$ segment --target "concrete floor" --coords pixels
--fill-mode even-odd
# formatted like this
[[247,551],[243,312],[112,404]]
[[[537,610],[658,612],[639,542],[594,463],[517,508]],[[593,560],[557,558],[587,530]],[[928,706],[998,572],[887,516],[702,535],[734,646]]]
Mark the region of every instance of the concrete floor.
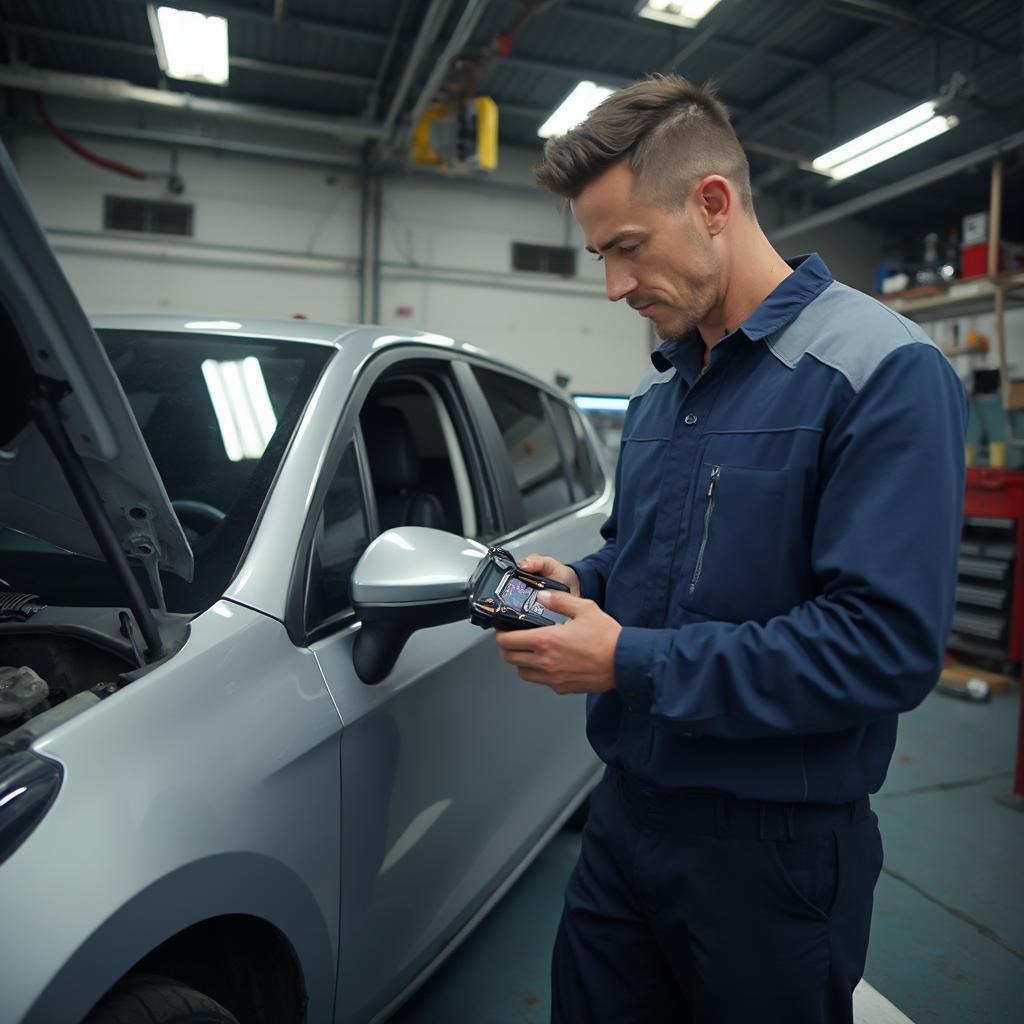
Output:
[[[936,693],[901,721],[899,740],[886,785],[874,799],[885,843],[886,861],[876,892],[872,937],[865,976],[881,998],[868,987],[858,994],[858,1024],[884,1024],[902,1019],[899,1010],[917,1024],[990,1024],[1024,1020],[1024,815],[994,801],[1012,787],[1018,694],[995,696],[990,704],[971,704]],[[545,1024],[549,1013],[549,955],[560,913],[563,887],[578,854],[579,836],[562,832],[552,842],[474,934],[392,1020],[397,1024]]]

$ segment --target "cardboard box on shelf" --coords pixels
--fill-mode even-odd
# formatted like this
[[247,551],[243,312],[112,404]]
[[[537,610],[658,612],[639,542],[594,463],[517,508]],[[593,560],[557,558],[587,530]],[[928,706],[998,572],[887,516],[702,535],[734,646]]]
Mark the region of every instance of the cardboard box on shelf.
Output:
[[1011,380],[1009,384],[1009,392],[1007,402],[1007,408],[1013,410],[1024,409],[1024,380]]
[[943,667],[940,678],[943,682],[957,686],[966,686],[968,680],[974,678],[980,679],[987,683],[992,693],[1004,693],[1009,691],[1013,681],[1011,677],[1002,673],[991,672],[972,665],[962,664],[949,664]]

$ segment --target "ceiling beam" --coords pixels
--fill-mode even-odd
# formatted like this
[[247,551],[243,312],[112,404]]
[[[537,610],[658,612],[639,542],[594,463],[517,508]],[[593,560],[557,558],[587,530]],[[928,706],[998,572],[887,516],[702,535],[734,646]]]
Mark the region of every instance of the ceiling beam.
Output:
[[[156,64],[156,54],[153,46],[18,23],[0,21],[0,34],[14,34],[27,38],[37,38],[123,53],[150,59]],[[337,85],[350,88],[367,89],[373,86],[375,80],[370,77],[297,66],[280,64],[233,55],[229,57],[229,67],[260,73]]]
[[513,68],[577,80],[593,80],[599,84],[617,87],[623,87],[637,80],[640,75],[621,70],[611,71],[606,69],[570,64],[560,61],[556,63],[527,56],[514,52],[496,63],[491,69],[504,67]]
[[326,116],[293,109],[266,106],[161,89],[142,87],[124,80],[30,68],[16,68],[0,65],[0,86],[83,100],[93,100],[174,110],[238,123],[308,132],[328,136],[340,142],[358,143],[381,138],[385,132],[382,125],[353,118]]
[[[781,17],[777,20],[769,31],[765,32],[757,42],[751,46],[747,55],[747,59],[759,57],[765,53],[772,42],[793,32],[798,23],[806,22],[807,11],[803,4],[795,4],[790,7],[788,16]],[[741,71],[749,70],[749,65],[745,62],[736,62],[724,68],[714,76],[715,84],[719,85],[726,80]]]
[[928,18],[919,13],[876,0],[832,0],[825,6],[836,13],[848,17],[884,24],[908,26],[919,32],[923,30],[930,34],[943,34],[983,47],[991,52],[1015,59],[1019,58],[1018,52],[982,34],[962,27],[947,16],[941,19]]
[[[272,159],[344,170],[354,170],[361,166],[358,149],[339,149],[333,153],[274,144],[255,143],[198,132],[152,129],[88,121],[79,121],[61,117],[60,122],[61,128],[77,137],[82,136],[117,140],[136,145],[151,145],[173,148],[180,148],[258,158]],[[41,124],[16,122],[19,131],[47,132]]]
[[[789,83],[774,91],[764,100],[740,114],[737,130],[742,127],[748,136],[759,136],[789,120],[808,106],[811,101],[818,101],[821,97],[821,84],[819,80],[796,75]],[[821,70],[834,78],[833,85],[858,77],[860,67],[870,59],[872,67],[877,63],[878,49],[897,33],[892,27],[882,27],[868,31],[851,44],[838,51],[821,64]],[[858,70],[849,72],[843,77],[839,73],[851,66],[856,66]]]
[[849,217],[880,204],[910,193],[997,157],[1004,153],[1024,146],[1024,130],[941,164],[833,206],[797,221],[766,232],[773,242]]
[[[576,80],[592,80],[600,84],[618,88],[624,87],[634,83],[644,76],[643,72],[632,72],[622,69],[613,71],[582,65],[568,64],[564,62],[552,62],[514,53],[491,67],[509,67]],[[743,111],[748,108],[728,98],[721,99],[732,112]]]
[[409,124],[406,131],[404,143],[407,153],[411,144],[413,135],[419,122],[427,107],[435,98],[454,62],[468,41],[488,6],[490,0],[468,0],[432,71],[412,106]]
[[[628,31],[662,39],[685,40],[688,48],[699,39],[698,46],[688,53],[684,47],[678,52],[692,55],[700,45],[741,56],[748,55],[753,46],[737,39],[720,35],[716,30],[675,28],[636,16],[621,15],[593,10],[568,3],[559,5],[551,10],[550,16],[577,20],[594,25],[603,25],[617,33]],[[758,54],[762,59],[790,68],[811,71],[816,67],[814,62],[790,53],[775,49],[765,49]],[[678,55],[668,63],[674,68],[685,58]]]
[[[504,101],[497,97],[493,97],[499,109],[499,116],[507,115],[535,121],[539,127],[553,112],[548,108],[514,103]],[[810,158],[805,153],[789,150],[783,147],[754,141],[742,142],[745,150],[774,157],[795,164],[808,162]]]
[[424,16],[417,35],[385,117],[384,122],[385,129],[389,134],[393,129],[420,65],[434,43],[453,4],[453,0],[432,0]]
[[[346,41],[386,47],[389,37],[388,33],[366,29],[361,27],[332,20],[293,16],[287,13],[283,20],[277,20],[271,11],[259,10],[226,0],[188,0],[188,9],[212,16],[225,17],[228,21],[239,20],[272,26],[280,30],[304,33],[313,36],[333,36]],[[116,0],[121,4],[134,7],[144,7],[153,0]]]
[[409,5],[412,0],[401,0],[401,5],[396,16],[384,53],[380,61],[371,96],[369,102],[369,108],[368,112],[371,119],[375,119],[378,115],[382,90],[398,40],[400,31],[405,22]]

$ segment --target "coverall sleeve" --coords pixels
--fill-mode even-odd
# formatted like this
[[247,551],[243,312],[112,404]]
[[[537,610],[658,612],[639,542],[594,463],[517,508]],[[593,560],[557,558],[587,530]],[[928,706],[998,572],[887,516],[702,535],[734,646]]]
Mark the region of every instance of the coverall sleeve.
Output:
[[768,622],[704,622],[673,629],[623,628],[615,653],[616,686],[649,704],[651,714],[694,735],[745,737],[837,731],[918,705],[938,679],[951,620],[963,507],[966,402],[962,385],[946,359],[934,347],[917,343],[890,352],[839,416],[824,445],[817,514],[810,559],[821,593]]

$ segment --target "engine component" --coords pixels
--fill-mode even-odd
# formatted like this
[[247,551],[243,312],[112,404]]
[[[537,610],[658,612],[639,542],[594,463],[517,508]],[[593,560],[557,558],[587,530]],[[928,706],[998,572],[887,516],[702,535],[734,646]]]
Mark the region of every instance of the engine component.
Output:
[[0,593],[0,622],[12,620],[19,621],[24,621],[47,606],[41,601],[37,595],[26,594],[3,590]]
[[15,667],[3,666],[0,670],[0,721],[11,721],[29,713],[47,698],[49,691],[48,683],[28,666]]

